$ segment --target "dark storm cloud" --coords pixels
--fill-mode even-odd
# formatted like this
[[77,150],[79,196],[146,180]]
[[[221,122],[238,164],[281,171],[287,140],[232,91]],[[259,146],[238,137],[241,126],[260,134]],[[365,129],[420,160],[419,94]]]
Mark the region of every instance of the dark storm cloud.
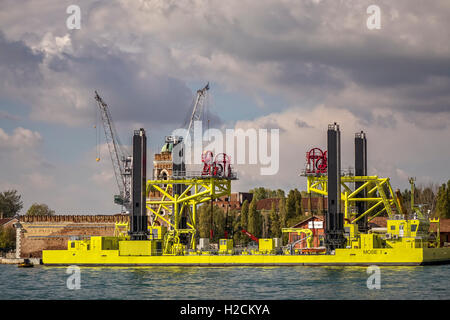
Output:
[[[366,26],[366,9],[373,1],[296,1],[280,5],[269,1],[260,1],[257,7],[243,2],[241,12],[252,11],[252,16],[237,13],[230,18],[225,12],[203,11],[202,21],[193,21],[192,28],[180,31],[182,35],[172,34],[168,37],[182,41],[183,37],[197,44],[202,55],[209,57],[213,52],[224,52],[234,58],[236,63],[243,62],[249,65],[245,70],[253,68],[257,73],[261,64],[273,64],[275,72],[261,72],[259,79],[264,79],[264,84],[275,92],[283,90],[294,100],[316,96],[329,97],[354,85],[368,97],[356,103],[349,94],[338,106],[365,116],[367,121],[377,121],[375,116],[370,114],[374,108],[382,107],[405,113],[413,111],[427,113],[450,112],[449,94],[450,90],[450,56],[447,45],[450,27],[448,16],[450,8],[447,1],[436,1],[425,4],[420,1],[378,1],[382,16],[382,26],[380,30],[368,30]],[[172,15],[178,17],[183,15],[181,7],[170,7]],[[386,101],[380,106],[378,99],[372,99],[375,92]],[[429,79],[439,78],[441,83],[434,83]]]
[[314,127],[310,125],[306,122],[302,120],[297,118],[295,121],[296,126],[298,126],[300,128],[312,128]]
[[274,77],[273,80],[284,86],[292,87],[292,89],[299,88],[305,88],[314,89],[321,88],[321,90],[331,90],[335,91],[343,89],[345,85],[344,79],[340,79],[334,75],[333,69],[326,65],[314,63],[310,63],[307,61],[299,61],[295,62],[289,62],[285,63],[280,66],[280,74],[278,77]]
[[71,73],[87,87],[93,90],[98,90],[100,94],[109,105],[116,121],[148,122],[153,124],[166,123],[173,124],[182,122],[192,99],[192,92],[180,80],[163,75],[159,75],[143,71],[139,65],[129,60],[124,56],[110,54],[104,49],[98,48],[94,56],[80,58],[70,57],[69,69]]
[[[22,42],[8,42],[0,33],[0,70],[2,71],[1,90],[8,96],[8,86],[14,86],[14,92],[9,98],[19,100],[29,105],[35,114],[42,114],[41,118],[52,122],[52,114],[59,113],[68,115],[66,120],[70,122],[70,114],[81,123],[92,118],[95,103],[94,96],[94,90],[98,90],[100,94],[109,105],[115,121],[142,123],[158,126],[164,123],[170,125],[180,126],[189,108],[192,97],[192,93],[182,81],[165,75],[158,75],[141,67],[136,61],[120,51],[111,52],[108,48],[101,48],[91,41],[84,44],[88,49],[75,55],[64,52],[58,55],[52,55],[47,59],[43,75],[39,69],[39,64],[43,64],[44,54],[34,52]],[[64,87],[65,82],[70,89],[70,96],[65,97],[64,91],[57,87],[53,89],[48,87],[53,80],[59,86]],[[73,103],[73,99],[82,101],[81,108]],[[49,84],[45,82],[46,77],[50,79]]]
[[3,86],[19,86],[19,87],[41,80],[41,75],[39,69],[39,64],[42,63],[43,57],[42,53],[35,53],[21,41],[8,41],[0,30],[0,83],[3,83]]
[[[173,124],[183,123],[192,99],[192,94],[180,79],[198,79],[203,76],[245,90],[253,85],[255,90],[278,94],[296,104],[300,101],[327,102],[327,106],[347,109],[368,123],[377,122],[377,116],[371,113],[377,108],[386,108],[400,112],[447,113],[450,109],[448,94],[450,90],[450,57],[446,43],[450,27],[448,17],[449,8],[446,1],[435,1],[426,5],[417,0],[392,2],[381,0],[377,2],[382,12],[382,26],[380,30],[371,31],[366,28],[367,8],[373,1],[291,1],[279,2],[262,0],[257,3],[241,1],[193,3],[158,1],[146,2],[138,5],[130,3],[100,2],[86,7],[82,31],[71,34],[73,52],[53,56],[48,63],[49,70],[61,76],[61,84],[72,78],[79,96],[89,96],[97,88],[111,106],[118,121],[148,121],[156,125],[163,121]],[[69,112],[88,115],[87,102],[83,100],[84,109],[74,105]],[[174,58],[171,51],[175,48],[179,55]],[[49,99],[35,104],[49,105]],[[62,98],[53,103],[66,103]],[[63,92],[59,87],[54,91]],[[33,31],[23,27],[29,33]]]

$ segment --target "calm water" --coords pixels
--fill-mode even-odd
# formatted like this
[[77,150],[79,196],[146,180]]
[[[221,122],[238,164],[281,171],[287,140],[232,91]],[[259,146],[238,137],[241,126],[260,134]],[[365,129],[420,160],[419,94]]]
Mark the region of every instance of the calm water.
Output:
[[0,265],[0,299],[137,299],[211,299],[324,299],[449,299],[448,291],[450,286],[450,265],[438,266],[396,267],[381,267],[381,290],[368,290],[366,284],[368,276],[366,267],[225,267],[81,267],[81,290],[68,290],[66,284],[68,276],[65,267],[53,267],[39,266],[27,269],[19,268],[14,265]]

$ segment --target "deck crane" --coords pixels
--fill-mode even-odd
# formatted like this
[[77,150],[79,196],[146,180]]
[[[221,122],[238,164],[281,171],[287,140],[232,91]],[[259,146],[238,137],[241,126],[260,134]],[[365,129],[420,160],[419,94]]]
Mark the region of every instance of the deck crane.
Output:
[[113,166],[115,176],[119,191],[119,195],[114,195],[114,203],[122,205],[126,212],[131,212],[131,190],[132,168],[132,158],[124,149],[120,141],[117,133],[107,104],[106,104],[95,90],[95,100],[97,101],[102,120],[107,143]]
[[259,241],[259,239],[255,236],[249,232],[245,229],[241,227],[239,227],[239,230],[244,234],[248,236],[251,240],[256,242],[257,244]]

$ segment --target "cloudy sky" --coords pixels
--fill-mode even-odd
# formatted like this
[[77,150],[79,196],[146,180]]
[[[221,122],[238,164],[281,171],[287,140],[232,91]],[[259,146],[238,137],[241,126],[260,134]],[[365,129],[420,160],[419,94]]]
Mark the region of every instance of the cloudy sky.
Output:
[[[111,201],[117,190],[107,149],[102,139],[100,162],[96,162],[95,102],[93,90],[98,90],[108,104],[122,141],[129,144],[133,130],[144,126],[149,137],[149,152],[153,153],[161,147],[163,137],[182,125],[188,113],[195,91],[209,81],[211,85],[210,108],[218,128],[280,128],[280,168],[277,175],[262,176],[258,165],[238,166],[240,180],[233,184],[234,191],[245,191],[254,186],[289,189],[296,187],[303,189],[306,183],[298,174],[303,167],[305,152],[313,146],[325,148],[327,123],[339,122],[342,132],[343,168],[353,164],[353,133],[364,129],[368,137],[369,174],[391,177],[394,188],[406,188],[408,176],[416,176],[418,183],[442,183],[450,178],[450,2],[446,0],[361,1],[289,0],[234,0],[86,1],[44,0],[34,1],[0,0],[0,191],[15,188],[23,195],[24,213],[33,202],[44,202],[59,213],[115,213],[119,209]],[[81,10],[81,29],[68,30],[66,8],[77,4]],[[367,29],[368,6],[374,4],[381,8],[381,29]]]

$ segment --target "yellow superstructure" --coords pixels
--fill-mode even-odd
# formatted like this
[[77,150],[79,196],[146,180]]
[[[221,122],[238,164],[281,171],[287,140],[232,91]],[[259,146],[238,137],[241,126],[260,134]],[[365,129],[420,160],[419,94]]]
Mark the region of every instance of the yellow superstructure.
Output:
[[434,248],[429,246],[434,242],[428,241],[420,220],[391,219],[387,220],[387,232],[370,232],[366,234],[356,234],[357,230],[347,234],[347,248],[337,249],[331,254],[322,253],[312,254],[285,253],[274,254],[274,239],[259,239],[259,249],[239,254],[234,252],[232,239],[220,239],[219,244],[219,251],[199,253],[179,245],[176,253],[164,253],[162,235],[154,240],[131,241],[123,237],[93,237],[89,240],[76,240],[68,241],[68,250],[43,250],[43,264],[49,264],[66,265],[70,264],[85,265],[201,265],[205,266],[268,265],[367,265],[375,264],[380,265],[416,265],[442,263],[450,263],[450,248]]
[[[220,179],[154,180],[147,183],[147,190],[153,188],[161,192],[163,196],[160,200],[147,201],[147,207],[151,215],[148,240],[130,240],[127,234],[128,225],[123,223],[116,226],[115,237],[92,237],[87,240],[69,240],[67,250],[44,250],[42,258],[44,264],[55,265],[150,265],[228,266],[247,265],[253,266],[300,265],[412,265],[450,263],[450,248],[439,248],[439,239],[438,235],[433,238],[429,232],[430,223],[439,223],[438,219],[426,219],[421,215],[408,219],[398,213],[398,203],[387,178],[381,179],[377,177],[342,177],[345,222],[344,227],[345,247],[326,252],[312,248],[312,232],[308,229],[286,228],[283,232],[294,232],[304,236],[308,250],[275,250],[274,239],[259,239],[257,249],[240,251],[235,249],[231,239],[219,239],[218,250],[202,251],[196,250],[196,225],[197,205],[231,193],[230,180]],[[377,216],[382,212],[388,213],[387,228],[374,228],[365,233],[359,233],[357,222],[361,215],[356,218],[351,208],[356,201],[366,201],[371,204],[363,215]],[[313,176],[308,178],[308,191],[326,195],[326,178]],[[186,186],[180,195],[169,194],[177,183]],[[362,186],[353,192],[349,186],[356,181],[363,182]],[[365,187],[367,191],[367,198],[359,198],[355,195]],[[182,241],[183,236],[188,241]],[[182,225],[183,218],[186,223]]]

